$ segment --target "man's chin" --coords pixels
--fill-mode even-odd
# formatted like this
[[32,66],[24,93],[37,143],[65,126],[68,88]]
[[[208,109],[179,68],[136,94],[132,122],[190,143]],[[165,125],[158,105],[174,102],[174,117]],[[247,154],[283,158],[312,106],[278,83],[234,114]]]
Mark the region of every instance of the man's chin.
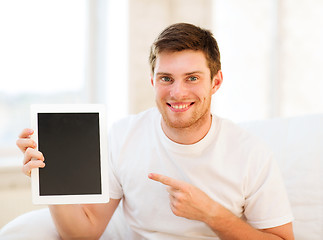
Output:
[[171,119],[165,118],[164,117],[164,121],[167,126],[171,128],[182,129],[188,128],[192,126],[192,122],[190,121],[180,120],[176,120],[172,121]]
[[162,115],[163,120],[166,126],[172,128],[179,129],[183,129],[191,127],[194,122],[194,117],[192,116],[187,112],[174,112],[168,109],[163,109],[159,108],[159,110]]

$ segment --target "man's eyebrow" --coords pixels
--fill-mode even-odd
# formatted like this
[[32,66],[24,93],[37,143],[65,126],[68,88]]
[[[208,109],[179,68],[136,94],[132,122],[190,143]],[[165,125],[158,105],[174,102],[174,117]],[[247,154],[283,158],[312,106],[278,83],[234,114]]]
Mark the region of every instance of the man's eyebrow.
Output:
[[190,75],[199,74],[203,74],[203,72],[201,71],[195,71],[191,72],[185,73],[185,75]]
[[[201,74],[205,74],[201,71],[191,71],[193,72],[184,73],[184,75],[188,76],[187,75]],[[163,72],[157,72],[156,75],[162,75],[171,76],[172,74],[171,73]]]
[[165,72],[157,72],[156,75],[164,75],[171,76],[172,74]]

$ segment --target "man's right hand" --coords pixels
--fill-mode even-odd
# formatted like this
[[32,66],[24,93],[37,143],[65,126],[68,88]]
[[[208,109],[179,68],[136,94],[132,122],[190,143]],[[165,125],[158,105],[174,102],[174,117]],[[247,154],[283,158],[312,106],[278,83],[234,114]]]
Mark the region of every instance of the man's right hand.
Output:
[[37,145],[35,141],[33,141],[30,137],[35,132],[31,129],[26,128],[20,133],[19,137],[16,142],[16,144],[23,153],[24,154],[23,165],[22,170],[25,175],[30,176],[31,174],[31,170],[34,168],[43,168],[45,167],[44,158],[43,154],[40,151],[36,150]]

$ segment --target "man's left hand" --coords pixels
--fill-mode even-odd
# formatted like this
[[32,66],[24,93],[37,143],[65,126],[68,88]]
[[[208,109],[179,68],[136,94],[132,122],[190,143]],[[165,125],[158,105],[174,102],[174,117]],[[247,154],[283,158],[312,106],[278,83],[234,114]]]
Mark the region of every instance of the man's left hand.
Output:
[[170,204],[171,209],[173,213],[177,216],[200,221],[207,222],[209,217],[214,217],[216,210],[218,204],[214,201],[206,194],[198,188],[192,185],[182,181],[178,180],[159,174],[151,173],[147,176],[151,179],[159,182],[167,186],[167,190],[169,194]]

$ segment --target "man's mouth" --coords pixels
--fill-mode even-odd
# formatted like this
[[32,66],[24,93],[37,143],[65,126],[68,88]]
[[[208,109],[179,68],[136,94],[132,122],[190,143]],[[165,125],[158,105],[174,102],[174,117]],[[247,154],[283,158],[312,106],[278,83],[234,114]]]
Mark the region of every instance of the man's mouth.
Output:
[[195,103],[193,102],[191,103],[167,103],[167,105],[172,109],[170,110],[177,111],[185,111],[191,107],[189,106],[191,106]]

